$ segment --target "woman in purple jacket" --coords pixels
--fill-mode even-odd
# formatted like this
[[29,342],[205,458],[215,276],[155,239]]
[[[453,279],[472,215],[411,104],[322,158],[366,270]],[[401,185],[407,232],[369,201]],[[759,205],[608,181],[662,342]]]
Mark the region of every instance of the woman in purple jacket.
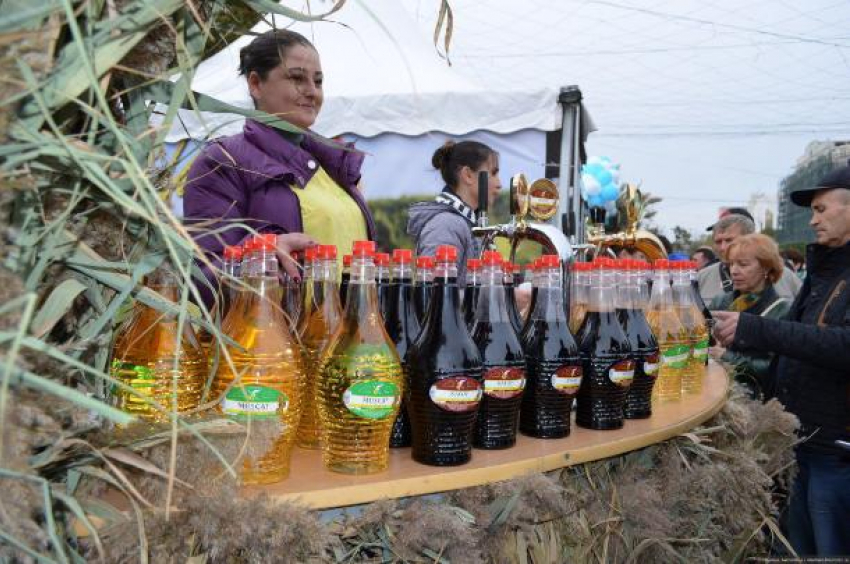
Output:
[[[257,109],[297,126],[303,133],[284,131],[251,119],[247,120],[242,133],[210,142],[191,166],[185,190],[184,213],[196,242],[214,266],[219,266],[224,246],[241,244],[253,231],[277,234],[277,248],[282,267],[294,278],[301,276],[289,253],[318,244],[335,244],[341,256],[349,252],[352,240],[374,238],[374,225],[370,212],[357,187],[363,155],[352,148],[323,138],[309,131],[317,117],[323,102],[323,75],[318,52],[304,36],[288,30],[273,30],[259,36],[240,51],[240,74],[246,78],[251,96]],[[208,307],[213,303],[217,286],[213,269],[201,264],[210,284],[201,283],[199,288]]]

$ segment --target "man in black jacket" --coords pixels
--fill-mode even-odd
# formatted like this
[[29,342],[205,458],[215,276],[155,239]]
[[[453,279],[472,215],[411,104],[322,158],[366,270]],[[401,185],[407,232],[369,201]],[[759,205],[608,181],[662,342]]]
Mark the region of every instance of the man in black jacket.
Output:
[[811,225],[815,231],[817,243],[807,249],[808,274],[786,320],[769,319],[744,313],[715,312],[715,336],[721,344],[733,349],[776,353],[774,372],[776,397],[800,419],[802,441],[796,452],[799,472],[792,491],[788,524],[791,543],[799,554],[825,556],[850,555],[850,165],[829,173],[816,187],[792,192],[791,199],[796,205],[812,207],[813,215]]

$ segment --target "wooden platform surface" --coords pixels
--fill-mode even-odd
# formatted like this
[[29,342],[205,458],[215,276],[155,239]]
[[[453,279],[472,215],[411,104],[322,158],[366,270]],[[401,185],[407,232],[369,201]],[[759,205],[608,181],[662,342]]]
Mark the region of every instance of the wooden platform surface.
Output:
[[628,420],[623,429],[612,431],[594,431],[578,427],[573,423],[570,437],[554,440],[535,439],[520,435],[515,448],[499,451],[474,450],[471,462],[459,467],[433,467],[420,464],[412,460],[409,448],[392,449],[389,469],[381,473],[363,476],[353,476],[329,472],[323,468],[320,452],[296,448],[293,454],[290,477],[277,484],[246,489],[246,494],[252,495],[261,491],[280,501],[292,501],[315,508],[338,507],[365,503],[382,499],[426,494],[464,488],[508,479],[532,472],[548,471],[572,465],[614,456],[665,440],[688,431],[709,419],[721,409],[727,397],[728,381],[725,371],[712,361],[709,365],[703,392],[699,395],[685,396],[682,401],[655,406],[653,417],[645,420]]

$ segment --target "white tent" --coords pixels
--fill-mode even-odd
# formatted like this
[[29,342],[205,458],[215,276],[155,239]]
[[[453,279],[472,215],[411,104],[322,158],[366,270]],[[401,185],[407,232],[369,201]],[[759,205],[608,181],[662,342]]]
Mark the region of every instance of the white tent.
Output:
[[[430,166],[431,154],[448,138],[476,138],[500,151],[503,180],[520,171],[532,178],[543,176],[546,159],[546,132],[561,128],[563,112],[558,102],[558,89],[547,88],[492,91],[483,88],[448,65],[399,0],[351,0],[327,21],[306,23],[275,16],[273,25],[296,30],[309,38],[319,51],[325,76],[325,101],[314,130],[326,136],[344,135],[357,141],[357,147],[368,154],[363,172],[363,182],[368,198],[436,193],[441,187],[438,175]],[[253,38],[249,34],[199,65],[192,89],[237,106],[252,106],[244,78],[238,75],[239,50]],[[170,143],[189,138],[197,141],[241,131],[242,120],[239,116],[182,111],[167,139]],[[333,4],[328,1],[311,3],[317,13]],[[263,32],[271,27],[263,21],[253,31]]]

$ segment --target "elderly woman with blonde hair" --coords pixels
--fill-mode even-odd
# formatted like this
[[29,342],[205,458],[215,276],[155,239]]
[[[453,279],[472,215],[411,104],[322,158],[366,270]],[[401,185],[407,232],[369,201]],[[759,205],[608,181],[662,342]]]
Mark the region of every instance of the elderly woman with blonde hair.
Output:
[[[776,243],[770,237],[760,234],[748,234],[735,239],[727,251],[733,290],[716,297],[708,307],[713,311],[723,311],[744,312],[771,318],[783,318],[790,308],[790,300],[779,296],[773,286],[782,275],[784,264]],[[734,378],[746,386],[753,397],[763,397],[767,387],[768,369],[772,355],[743,350],[741,351],[715,347],[710,351],[713,357],[731,365]]]

